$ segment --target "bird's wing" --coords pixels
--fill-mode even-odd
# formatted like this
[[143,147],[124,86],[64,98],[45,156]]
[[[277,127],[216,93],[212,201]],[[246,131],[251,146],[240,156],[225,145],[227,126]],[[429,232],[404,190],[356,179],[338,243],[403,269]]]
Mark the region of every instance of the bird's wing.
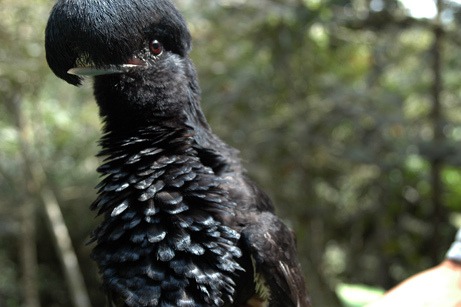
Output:
[[303,277],[299,263],[296,257],[296,250],[294,237],[292,231],[285,225],[271,212],[266,212],[258,213],[254,212],[246,216],[249,223],[242,232],[242,237],[243,243],[251,255],[254,267],[256,290],[257,295],[264,300],[269,301],[269,306],[302,307],[310,306],[304,283]]

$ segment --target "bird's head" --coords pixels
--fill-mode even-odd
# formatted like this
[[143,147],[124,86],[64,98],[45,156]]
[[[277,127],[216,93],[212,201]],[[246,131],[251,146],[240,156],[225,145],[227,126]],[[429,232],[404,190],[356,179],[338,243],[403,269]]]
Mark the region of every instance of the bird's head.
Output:
[[[155,107],[162,109],[174,108],[173,103],[168,101],[173,98],[190,95],[188,91],[192,87],[195,92],[199,92],[195,79],[195,71],[188,57],[191,44],[191,38],[184,19],[169,0],[59,0],[52,10],[47,24],[45,44],[47,61],[51,69],[57,76],[74,85],[79,85],[85,76],[95,76],[95,95],[101,108],[101,114],[107,118],[113,113],[123,115],[132,111],[146,112],[146,103],[163,101]],[[124,108],[128,99],[131,110]],[[184,86],[190,87],[187,91]]]
[[190,36],[185,21],[170,1],[166,0],[59,0],[53,8],[47,24],[45,45],[47,61],[50,67],[57,76],[74,85],[81,84],[81,76],[94,76],[119,72],[125,72],[134,67],[147,65],[156,60],[161,53],[165,51],[177,54],[182,57],[186,56],[190,48]]

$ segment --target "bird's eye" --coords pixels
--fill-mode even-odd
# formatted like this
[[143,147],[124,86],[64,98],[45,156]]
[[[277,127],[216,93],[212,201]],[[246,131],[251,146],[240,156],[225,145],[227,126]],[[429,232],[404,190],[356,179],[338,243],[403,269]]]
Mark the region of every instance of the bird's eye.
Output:
[[151,52],[154,56],[159,56],[163,51],[163,46],[158,40],[154,39],[155,40],[150,41],[149,47]]

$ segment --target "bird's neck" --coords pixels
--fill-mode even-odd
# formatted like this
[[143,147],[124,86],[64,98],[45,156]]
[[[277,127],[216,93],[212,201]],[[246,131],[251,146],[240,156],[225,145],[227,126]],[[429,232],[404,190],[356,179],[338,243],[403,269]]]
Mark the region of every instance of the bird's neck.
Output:
[[103,131],[106,134],[129,137],[135,136],[141,131],[148,131],[165,132],[173,130],[183,130],[200,131],[201,133],[210,134],[212,133],[210,127],[205,119],[201,110],[192,110],[188,111],[178,111],[177,113],[165,114],[158,114],[146,112],[119,112],[115,114],[109,114],[101,113],[104,124]]
[[202,157],[205,164],[216,170],[231,170],[235,172],[242,172],[240,162],[238,155],[238,151],[224,143],[220,138],[213,133],[200,107],[198,99],[192,99],[183,104],[183,108],[181,112],[168,114],[158,114],[140,115],[140,119],[134,115],[124,114],[119,112],[115,115],[103,117],[105,123],[103,128],[104,136],[100,143],[103,148],[102,153],[112,151],[123,143],[125,149],[135,153],[136,150],[143,151],[141,144],[146,147],[150,143],[166,148],[173,145],[183,150],[193,148],[196,155]]

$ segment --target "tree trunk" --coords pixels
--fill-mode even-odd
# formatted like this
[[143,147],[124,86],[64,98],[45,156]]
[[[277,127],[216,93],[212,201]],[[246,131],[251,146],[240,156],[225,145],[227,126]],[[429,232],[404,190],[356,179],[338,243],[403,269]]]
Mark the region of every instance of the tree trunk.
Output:
[[38,285],[38,276],[37,272],[38,267],[37,262],[36,237],[35,238],[36,221],[35,204],[26,199],[21,205],[20,220],[21,225],[19,253],[20,253],[20,260],[22,272],[21,280],[22,286],[22,293],[24,306],[29,307],[39,307],[40,305]]
[[[433,84],[432,91],[433,101],[431,113],[431,118],[433,126],[433,142],[435,146],[443,145],[444,140],[443,129],[443,118],[441,102],[442,84],[442,78],[441,74],[442,68],[442,48],[443,34],[441,22],[442,6],[442,0],[437,0],[437,15],[434,29],[433,58]],[[442,161],[442,157],[437,155],[430,160],[431,166],[432,203],[432,210],[431,221],[433,225],[433,232],[431,254],[432,261],[434,265],[438,263],[444,251],[440,245],[441,239],[441,235],[440,230],[441,224],[446,222],[445,217],[444,209],[442,201],[442,183],[441,179]]]
[[33,138],[33,134],[32,129],[25,118],[21,104],[21,98],[18,96],[11,100],[11,109],[14,116],[19,134],[20,142],[20,150],[22,155],[23,165],[23,171],[28,194],[25,197],[30,200],[30,205],[28,201],[23,207],[23,238],[21,246],[21,252],[23,260],[24,271],[23,275],[25,303],[26,307],[34,307],[39,306],[39,299],[37,285],[35,238],[34,233],[35,209],[31,200],[38,199],[41,201],[44,211],[46,221],[50,229],[56,249],[56,252],[60,260],[74,307],[91,307],[90,302],[79,267],[76,255],[71,243],[71,239],[63,218],[56,196],[48,186],[45,172],[36,157],[32,148]]
[[[29,175],[26,162],[23,158],[21,165],[22,180],[20,180],[24,186],[21,194],[17,196],[21,204],[19,209],[20,213],[20,226],[19,255],[21,271],[22,297],[24,306],[29,307],[40,307],[38,280],[37,247],[36,244],[36,205],[33,201],[33,192],[35,189],[35,183]],[[15,122],[18,132],[21,150],[22,153],[24,148],[24,143],[30,136],[30,131],[25,128],[23,115],[21,112],[21,106],[22,98],[18,93],[8,100],[10,109],[14,116]]]

